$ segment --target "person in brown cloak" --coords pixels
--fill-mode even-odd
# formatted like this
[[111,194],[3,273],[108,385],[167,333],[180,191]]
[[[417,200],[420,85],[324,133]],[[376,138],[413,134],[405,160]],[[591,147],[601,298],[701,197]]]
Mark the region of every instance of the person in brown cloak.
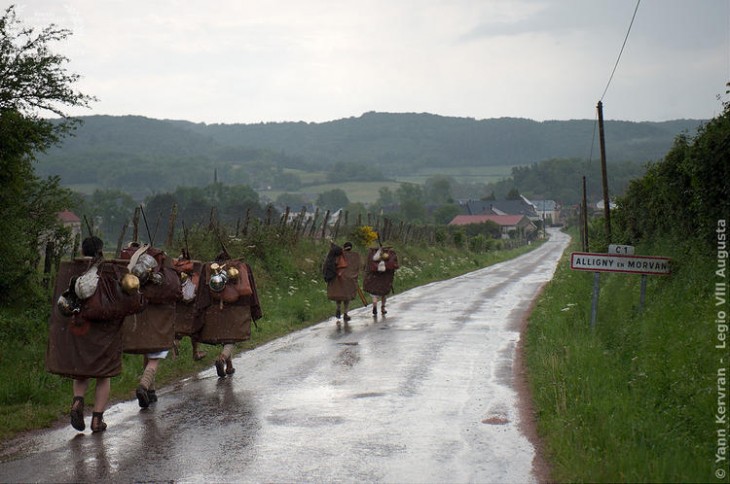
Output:
[[373,302],[373,306],[372,310],[373,316],[377,316],[377,305],[379,299],[380,301],[380,308],[382,316],[387,313],[386,306],[387,295],[393,291],[393,283],[395,272],[399,267],[399,264],[396,252],[390,247],[381,247],[377,248],[370,248],[368,251],[365,274],[363,282],[363,289],[367,292],[372,295]]
[[341,316],[347,323],[351,318],[348,314],[350,302],[357,296],[358,282],[361,260],[360,255],[356,252],[352,252],[352,243],[348,241],[343,245],[342,249],[333,244],[325,260],[323,273],[327,284],[327,295],[328,299],[336,303],[336,319],[339,320]]
[[198,260],[191,260],[184,249],[182,255],[173,261],[174,268],[180,274],[181,282],[182,299],[176,305],[175,324],[175,339],[174,354],[178,355],[180,341],[185,337],[189,337],[191,341],[193,361],[200,361],[206,357],[207,353],[201,349],[195,334],[199,332],[201,325],[200,317],[195,310],[194,302],[200,283],[200,275],[203,263]]
[[125,317],[122,334],[124,354],[143,354],[143,371],[135,392],[140,408],[146,408],[157,400],[155,378],[160,362],[166,358],[170,349],[174,346],[176,305],[181,296],[181,286],[180,277],[163,251],[152,246],[135,250],[138,257],[131,273],[141,273],[141,292],[147,300],[147,307],[140,313]]
[[[102,417],[109,400],[111,385],[111,378],[120,374],[122,369],[122,345],[121,330],[123,318],[102,321],[98,320],[91,321],[84,316],[84,311],[77,306],[69,307],[69,301],[79,296],[70,294],[79,276],[88,272],[89,268],[103,260],[103,243],[98,237],[92,236],[83,240],[81,248],[83,257],[61,264],[56,280],[54,291],[54,302],[49,322],[49,336],[46,354],[46,370],[51,373],[73,378],[73,397],[70,413],[70,422],[73,428],[79,431],[85,430],[84,413],[84,399],[91,378],[96,380],[91,426],[92,433],[106,430],[107,426]],[[98,270],[105,271],[113,267],[109,265]]]
[[263,316],[254,277],[250,265],[239,259],[231,259],[227,253],[221,253],[216,258],[215,262],[203,264],[200,279],[200,284],[194,304],[203,327],[194,336],[200,343],[212,345],[222,345],[222,349],[215,361],[216,372],[220,378],[231,376],[236,371],[232,363],[232,356],[236,343],[248,340],[251,336],[251,324]]

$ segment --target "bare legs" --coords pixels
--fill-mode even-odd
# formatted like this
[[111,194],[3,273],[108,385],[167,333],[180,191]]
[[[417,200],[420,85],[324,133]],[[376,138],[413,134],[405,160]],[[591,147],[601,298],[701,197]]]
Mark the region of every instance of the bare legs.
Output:
[[192,352],[193,356],[193,360],[196,361],[202,360],[207,354],[206,352],[202,351],[199,350],[199,343],[195,337],[191,336]]
[[348,315],[350,300],[343,301],[337,300],[336,303],[336,318],[339,320],[342,315],[345,322],[350,321],[351,317]]
[[[110,394],[111,382],[110,378],[97,378],[96,381],[93,415],[91,426],[92,432],[99,432],[106,429],[106,424],[103,420],[103,413],[109,400]],[[70,414],[72,426],[77,430],[82,431],[85,429],[84,416],[84,397],[89,385],[89,379],[73,379],[73,394],[74,396]]]
[[348,314],[350,301],[348,299],[347,301],[343,301],[343,318],[345,322],[349,321],[351,318]]
[[223,348],[220,354],[217,358],[215,364],[217,373],[219,377],[223,378],[236,372],[232,364],[232,353],[234,349],[234,344],[224,344]]
[[148,408],[150,404],[156,402],[157,400],[155,385],[155,376],[160,362],[162,358],[150,358],[145,354],[144,361],[144,370],[138,386],[136,390],[136,394],[140,408]]
[[377,315],[377,304],[380,299],[381,305],[381,314],[385,315],[388,312],[385,308],[386,300],[386,296],[377,296],[373,295],[372,297],[373,301],[373,306],[372,313],[373,311],[373,316]]

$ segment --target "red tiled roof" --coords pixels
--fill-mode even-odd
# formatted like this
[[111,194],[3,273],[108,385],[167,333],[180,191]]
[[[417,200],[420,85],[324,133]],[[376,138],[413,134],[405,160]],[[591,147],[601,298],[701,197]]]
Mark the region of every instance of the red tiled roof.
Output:
[[501,226],[515,226],[526,216],[522,215],[456,215],[448,225],[463,225],[483,223],[489,221],[491,221]]
[[80,223],[81,220],[77,215],[70,211],[61,211],[63,212],[58,212],[57,216],[62,222],[67,223]]

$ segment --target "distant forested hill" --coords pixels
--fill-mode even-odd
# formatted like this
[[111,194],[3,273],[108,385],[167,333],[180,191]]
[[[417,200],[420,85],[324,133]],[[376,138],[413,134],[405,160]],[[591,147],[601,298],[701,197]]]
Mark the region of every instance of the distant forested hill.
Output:
[[[293,122],[249,124],[199,124],[183,121],[158,120],[135,116],[82,116],[84,123],[71,138],[39,158],[36,168],[39,175],[60,175],[65,185],[87,184],[104,188],[117,188],[133,193],[154,193],[185,185],[200,186],[211,182],[214,170],[227,182],[255,185],[284,179],[281,169],[294,168],[306,171],[327,171],[336,164],[361,165],[380,170],[386,177],[442,167],[523,166],[554,158],[599,158],[597,124],[592,120],[550,121],[538,122],[526,119],[508,118],[479,120],[423,114],[392,114],[371,112],[358,117],[322,123]],[[674,139],[680,133],[694,134],[702,120],[676,120],[664,122],[642,122],[606,121],[605,126],[608,162],[632,161],[641,162],[661,159],[671,147]]]
[[[197,133],[206,134],[222,144],[248,146],[295,154],[311,162],[328,164],[343,161],[401,167],[407,169],[423,166],[479,166],[524,165],[552,158],[585,158],[589,157],[595,122],[590,120],[552,121],[539,122],[526,119],[510,118],[479,120],[423,114],[367,113],[361,116],[324,123],[266,123],[251,125],[191,125]],[[605,123],[606,142],[610,149],[610,161],[639,161],[660,159],[666,153],[676,135],[683,131],[695,132],[701,120],[677,120],[659,123],[610,121]]]

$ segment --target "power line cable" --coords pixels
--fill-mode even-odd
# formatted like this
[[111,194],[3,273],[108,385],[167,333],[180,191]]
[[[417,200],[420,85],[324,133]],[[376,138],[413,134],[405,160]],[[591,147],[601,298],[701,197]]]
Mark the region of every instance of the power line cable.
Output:
[[[641,0],[638,0],[635,8],[621,48],[606,86],[600,99],[601,103],[605,96],[611,83],[618,66],[620,60],[625,47],[639,7]],[[593,158],[593,150],[595,143],[595,137],[598,124],[597,114],[594,120],[593,134],[588,162],[589,167]]]
[[602,101],[605,96],[608,89],[610,85],[619,63],[622,54],[627,42],[631,29],[639,7],[641,0],[637,0],[637,4],[633,13],[631,21],[621,48],[617,59],[609,79],[604,91],[600,99]]

